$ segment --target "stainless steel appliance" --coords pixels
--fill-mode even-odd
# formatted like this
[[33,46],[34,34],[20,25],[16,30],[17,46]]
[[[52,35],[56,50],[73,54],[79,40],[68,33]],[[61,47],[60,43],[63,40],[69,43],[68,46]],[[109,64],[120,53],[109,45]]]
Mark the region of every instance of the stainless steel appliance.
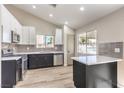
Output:
[[5,57],[17,56],[21,56],[22,58],[21,62],[22,61],[21,67],[22,71],[22,75],[21,78],[23,79],[25,74],[27,70],[27,58],[28,60],[27,55],[17,55],[13,54],[13,49],[3,49],[2,52],[2,56]]
[[25,74],[27,70],[27,59],[28,61],[27,55],[21,55],[22,57],[22,74],[24,79]]
[[58,53],[54,54],[54,66],[56,66],[63,65],[64,61],[64,57],[63,53]]
[[19,43],[20,42],[20,38],[19,34],[15,33],[17,32],[11,31],[11,42],[14,43]]
[[21,60],[17,60],[16,63],[16,80],[17,82],[22,80],[23,79],[22,74],[22,61]]
[[[15,55],[13,55],[13,50],[11,49],[2,49],[2,58],[9,59],[7,60],[2,60],[2,87],[13,87],[11,86],[16,85],[17,82],[22,80],[23,79],[22,74],[22,60],[21,56]],[[19,59],[12,59],[12,60],[10,59],[14,57],[19,57]]]

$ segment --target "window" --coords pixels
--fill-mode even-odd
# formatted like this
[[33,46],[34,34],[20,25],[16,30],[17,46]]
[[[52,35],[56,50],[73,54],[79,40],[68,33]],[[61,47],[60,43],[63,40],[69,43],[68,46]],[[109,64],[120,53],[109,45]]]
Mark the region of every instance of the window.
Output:
[[96,31],[90,31],[92,32],[87,32],[87,53],[90,54],[96,54],[96,40],[97,36],[96,38],[97,34],[96,36]]
[[45,37],[46,41],[46,46],[47,48],[51,48],[54,47],[54,36],[47,36]]
[[37,35],[36,38],[37,42],[36,47],[39,48],[53,48],[54,46],[54,36],[49,36],[41,35]]
[[97,35],[97,31],[96,30],[94,31],[86,32],[82,34],[81,33],[78,37],[78,51],[79,53],[88,54],[96,54],[96,41]]
[[36,46],[38,48],[45,48],[45,36],[43,35],[37,35],[36,38],[37,41]]
[[79,48],[78,46],[79,51],[78,52],[82,53],[86,53],[86,33],[81,34],[79,36],[79,40],[78,38],[79,42]]

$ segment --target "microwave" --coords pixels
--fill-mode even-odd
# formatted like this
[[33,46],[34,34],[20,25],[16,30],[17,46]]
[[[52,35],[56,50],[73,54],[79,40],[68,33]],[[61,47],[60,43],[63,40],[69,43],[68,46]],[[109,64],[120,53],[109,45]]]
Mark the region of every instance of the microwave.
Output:
[[11,31],[11,39],[12,43],[19,43],[20,41],[20,35],[13,31]]

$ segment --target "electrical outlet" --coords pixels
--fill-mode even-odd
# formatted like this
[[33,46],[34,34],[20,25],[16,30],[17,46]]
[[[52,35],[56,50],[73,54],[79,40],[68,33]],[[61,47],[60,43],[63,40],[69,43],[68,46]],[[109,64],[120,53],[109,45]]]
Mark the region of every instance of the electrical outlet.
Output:
[[120,53],[120,48],[115,48],[114,52],[115,50],[115,53]]

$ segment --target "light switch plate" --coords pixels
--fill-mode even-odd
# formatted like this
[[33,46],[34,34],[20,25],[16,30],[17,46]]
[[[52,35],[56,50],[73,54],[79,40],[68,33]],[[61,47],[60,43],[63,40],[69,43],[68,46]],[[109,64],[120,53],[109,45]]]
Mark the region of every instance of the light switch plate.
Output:
[[115,53],[120,53],[120,48],[115,48],[114,52],[115,50]]

